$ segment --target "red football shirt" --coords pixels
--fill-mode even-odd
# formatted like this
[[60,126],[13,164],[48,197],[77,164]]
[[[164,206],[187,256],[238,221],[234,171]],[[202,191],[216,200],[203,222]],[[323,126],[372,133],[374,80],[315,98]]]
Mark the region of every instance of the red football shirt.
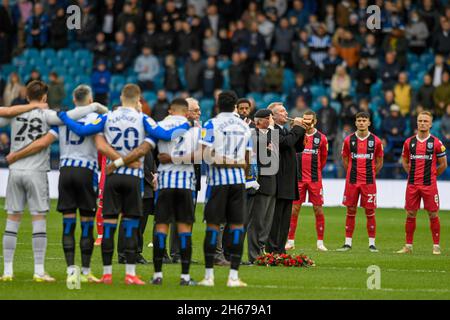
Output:
[[306,135],[306,139],[304,149],[301,153],[297,153],[297,174],[299,182],[315,182],[322,181],[322,170],[326,164],[328,151],[328,143],[325,135],[324,135],[316,129],[316,132],[310,135]]
[[408,183],[414,185],[431,185],[436,183],[437,178],[436,174],[437,168],[437,158],[446,157],[446,148],[439,139],[432,135],[430,135],[427,139],[420,141],[417,135],[407,139],[404,144],[402,156],[407,159],[409,159],[410,167],[408,178]]
[[364,139],[359,138],[354,132],[344,140],[342,151],[342,157],[348,157],[349,161],[347,173],[346,177],[347,183],[354,184],[371,184],[375,183],[376,173],[376,158],[384,157],[383,148],[381,140],[378,137],[371,133]]

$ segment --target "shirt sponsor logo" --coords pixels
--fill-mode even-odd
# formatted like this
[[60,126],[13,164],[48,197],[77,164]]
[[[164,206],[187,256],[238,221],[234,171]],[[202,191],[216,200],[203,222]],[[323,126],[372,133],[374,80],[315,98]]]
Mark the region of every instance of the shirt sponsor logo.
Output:
[[410,159],[413,160],[431,160],[433,159],[433,155],[410,155]]
[[352,159],[373,159],[373,153],[365,154],[360,154],[352,153],[351,155]]

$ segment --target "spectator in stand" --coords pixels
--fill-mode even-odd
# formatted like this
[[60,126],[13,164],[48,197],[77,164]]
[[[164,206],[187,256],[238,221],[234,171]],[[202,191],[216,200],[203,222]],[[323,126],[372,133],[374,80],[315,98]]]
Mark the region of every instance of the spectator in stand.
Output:
[[297,72],[301,72],[304,76],[304,80],[306,84],[310,84],[316,77],[318,72],[318,69],[314,62],[310,57],[309,50],[307,47],[300,47],[298,54],[294,51],[293,55],[294,69]]
[[7,106],[11,106],[12,103],[14,99],[16,99],[19,95],[20,91],[23,86],[20,79],[18,74],[16,72],[12,72],[9,76],[8,83],[7,83],[3,92],[3,104],[1,105]]
[[152,118],[156,121],[161,121],[166,117],[169,115],[169,102],[167,98],[165,90],[160,89],[162,90],[158,90],[157,95],[157,100],[153,107],[153,109],[151,113],[152,114]]
[[355,118],[356,115],[359,111],[359,109],[355,102],[350,96],[347,96],[343,98],[341,110],[339,117],[340,117],[341,123],[343,126],[347,124],[354,128]]
[[245,21],[247,29],[248,28],[250,28],[251,24],[258,21],[258,15],[261,14],[260,9],[259,11],[258,3],[255,1],[250,1],[246,9],[242,14],[240,18],[240,20]]
[[228,60],[231,56],[233,51],[233,46],[230,37],[229,37],[227,29],[221,29],[219,32],[219,55],[220,59],[224,60]]
[[264,37],[259,33],[258,28],[258,23],[256,22],[252,22],[250,28],[248,48],[248,53],[249,59],[253,62],[262,60],[264,58],[266,47]]
[[408,82],[408,77],[406,72],[401,72],[398,76],[398,82],[395,86],[394,89],[395,100],[395,104],[399,106],[402,116],[405,116],[410,113],[412,94],[412,89]]
[[187,61],[185,65],[185,75],[187,87],[187,90],[192,94],[201,90],[201,81],[202,71],[204,67],[204,64],[200,56],[200,52],[197,50],[191,50],[190,57]]
[[107,42],[114,41],[114,36],[117,30],[116,28],[117,22],[117,18],[121,9],[118,4],[115,0],[105,0],[105,5],[100,8],[100,14],[97,16],[101,19],[99,25],[101,26],[101,30],[105,35]]
[[276,12],[277,17],[282,17],[286,13],[288,6],[287,0],[264,0],[264,2],[263,6],[264,10]]
[[390,137],[405,137],[406,122],[400,111],[400,107],[394,103],[390,108],[390,115],[382,121],[382,126],[383,136],[387,139]]
[[64,82],[62,78],[60,78],[56,72],[50,72],[49,76],[48,91],[47,98],[47,102],[50,108],[54,109],[67,110],[67,106],[63,106],[63,101],[66,95],[64,86]]
[[139,52],[138,50],[139,44],[139,39],[137,34],[136,33],[136,27],[134,23],[132,22],[128,22],[125,26],[125,45],[131,52],[131,59],[135,59]]
[[270,61],[266,67],[265,83],[267,91],[281,93],[282,89],[283,81],[283,68],[280,63],[279,57],[276,53],[272,53],[271,58],[270,56]]
[[342,125],[342,129],[338,131],[335,141],[333,145],[333,157],[335,165],[338,171],[337,173],[337,177],[340,178],[345,178],[346,174],[346,172],[342,163],[342,154],[341,156],[344,141],[347,137],[348,136],[354,132],[352,124],[347,123]]
[[167,55],[165,59],[165,65],[164,84],[164,88],[169,92],[174,93],[181,90],[181,83],[179,74],[178,69],[176,65],[176,59],[174,55]]
[[281,18],[278,26],[275,31],[274,36],[274,42],[273,49],[279,56],[281,61],[283,61],[285,65],[289,66],[291,65],[292,43],[295,35],[294,30],[290,28],[288,19],[284,18]]
[[448,146],[450,145],[450,104],[449,104],[446,106],[445,113],[441,119],[440,129],[440,133],[443,138],[444,142],[445,145]]
[[97,20],[95,15],[91,12],[92,6],[87,3],[82,7],[81,24],[81,28],[77,32],[77,41],[81,43],[84,46],[92,46],[92,44],[95,40],[95,33],[97,29]]
[[444,58],[442,55],[438,54],[435,57],[435,62],[428,72],[428,73],[432,78],[432,83],[434,87],[435,87],[439,86],[442,82],[442,76],[444,72],[450,72],[450,70],[449,66],[445,63]]
[[229,69],[230,85],[231,89],[235,91],[238,97],[244,96],[246,89],[246,82],[245,67],[241,61],[240,55],[237,51],[232,54],[232,63]]
[[361,53],[361,58],[367,58],[369,66],[374,70],[378,69],[379,63],[379,49],[376,43],[376,39],[374,35],[370,33],[366,35],[364,45],[362,46]]
[[214,36],[212,29],[207,28],[204,33],[203,44],[203,51],[206,56],[211,57],[215,57],[219,54],[220,44],[219,40]]
[[50,22],[48,16],[44,13],[44,9],[41,3],[37,2],[34,6],[33,11],[33,15],[29,18],[25,27],[26,39],[26,43],[28,47],[34,47],[39,49],[44,47],[48,43]]
[[344,60],[349,68],[352,68],[356,66],[359,60],[360,48],[360,44],[355,39],[352,32],[348,31],[344,31],[342,39],[339,37],[335,43],[338,53],[343,60]]
[[444,56],[449,57],[450,53],[450,25],[449,18],[444,18],[441,24],[441,29],[435,36],[433,42],[433,47],[436,53],[440,54]]
[[396,53],[396,60],[400,68],[404,69],[407,63],[407,56],[406,56],[408,48],[408,42],[405,36],[404,31],[398,28],[394,28],[390,34],[385,36],[382,46],[385,52],[392,51]]
[[380,71],[381,79],[383,84],[382,85],[383,90],[392,90],[394,87],[399,73],[400,73],[401,69],[399,65],[396,60],[395,53],[395,52],[390,51],[386,53],[385,58],[385,62],[383,66],[381,67]]
[[367,58],[361,58],[357,69],[355,75],[357,82],[356,91],[358,98],[365,97],[370,97],[370,91],[371,87],[376,81],[376,72],[369,66]]
[[136,59],[135,63],[134,70],[138,75],[138,84],[142,91],[152,90],[154,86],[154,81],[156,77],[160,72],[160,68],[158,59],[154,56],[151,47],[142,47],[142,54]]
[[192,31],[191,25],[186,21],[182,21],[182,31],[177,34],[176,38],[177,56],[185,59],[189,56],[189,52],[194,49],[200,49],[200,39],[197,34]]
[[349,95],[349,93],[351,85],[351,80],[349,75],[348,75],[344,66],[338,66],[335,73],[332,78],[331,83],[331,96],[332,98],[341,102],[343,98]]
[[341,27],[345,28],[349,26],[349,18],[351,14],[355,8],[355,3],[354,5],[353,1],[344,0],[339,2],[336,8],[336,21],[338,26]]
[[263,93],[265,90],[265,81],[261,71],[261,67],[259,63],[255,63],[254,66],[254,70],[252,74],[251,74],[249,78],[248,85],[249,92],[254,92]]
[[30,74],[30,76],[28,80],[26,81],[25,85],[27,85],[31,82],[35,80],[39,80],[40,81],[42,80],[41,75],[39,71],[35,69],[33,69]]
[[381,118],[385,118],[389,115],[390,111],[390,106],[395,103],[394,98],[395,100],[394,92],[391,90],[386,90],[384,93],[384,100],[382,104],[378,106],[378,111],[381,117]]
[[307,13],[305,9],[304,11],[304,6],[303,1],[299,0],[294,0],[292,4],[292,9],[289,10],[287,15],[289,18],[292,17],[296,17],[297,22],[297,26],[299,29],[303,29],[308,22],[308,11]]
[[270,49],[271,48],[272,40],[275,29],[275,24],[267,18],[265,14],[261,13],[258,13],[257,18],[258,26],[258,30],[260,34],[264,37],[266,50]]
[[12,49],[13,49],[11,45],[13,40],[13,35],[16,24],[14,24],[9,13],[9,9],[8,2],[3,1],[6,5],[0,4],[0,65],[5,63],[9,63],[11,59]]
[[436,88],[433,95],[435,107],[435,113],[438,117],[439,116],[443,115],[445,108],[450,102],[450,91],[449,72],[444,72],[442,76],[442,83],[437,87]]
[[100,60],[97,65],[97,69],[93,73],[91,77],[92,90],[93,90],[95,101],[100,103],[104,105],[108,105],[109,93],[109,87],[111,79],[111,74],[109,70],[107,70],[106,61]]
[[236,22],[236,30],[233,32],[231,40],[233,47],[234,51],[238,51],[242,49],[246,49],[249,43],[250,35],[250,34],[249,30],[245,27],[245,23],[240,20]]
[[22,86],[20,89],[19,94],[19,96],[14,99],[11,103],[11,106],[27,104],[28,102],[27,97],[27,93],[26,86]]
[[159,56],[164,56],[173,52],[176,42],[176,36],[172,29],[171,25],[168,21],[164,21],[161,26],[161,31],[157,33],[156,37],[155,50],[155,54]]
[[287,105],[289,109],[293,108],[298,97],[302,96],[305,101],[307,105],[311,105],[312,99],[312,95],[310,90],[309,87],[304,84],[304,77],[301,73],[297,73],[296,75],[295,82],[295,87],[291,89],[289,94],[287,98]]
[[156,26],[154,22],[148,22],[146,25],[146,29],[144,33],[141,36],[140,42],[142,46],[146,46],[152,48],[154,51],[156,47],[157,39]]
[[337,66],[342,64],[344,62],[343,61],[338,55],[336,47],[331,46],[328,50],[328,56],[323,60],[322,64],[318,66],[320,70],[321,74],[321,78],[323,79],[325,85],[330,85],[331,83],[331,79],[335,72]]
[[320,66],[327,57],[327,52],[331,45],[331,41],[330,37],[326,33],[326,25],[322,23],[318,25],[317,31],[315,29],[315,34],[311,35],[308,42],[311,53],[311,58],[317,66]]
[[140,10],[139,12],[135,12],[134,13],[132,4],[128,1],[123,5],[123,9],[122,11],[117,17],[117,28],[122,31],[125,31],[126,24],[131,21],[135,26],[139,26],[141,21]]
[[124,32],[120,31],[115,34],[116,41],[112,48],[111,52],[111,56],[112,68],[113,73],[124,73],[132,61],[132,48],[127,47],[125,41],[125,37]]
[[406,38],[408,41],[409,51],[415,54],[420,55],[426,50],[427,46],[426,42],[429,36],[429,32],[427,26],[420,16],[417,11],[412,11],[410,14],[410,18],[409,23],[406,27],[405,31],[406,33]]
[[338,116],[336,110],[330,106],[328,98],[326,96],[322,96],[320,100],[321,106],[317,113],[317,117],[318,121],[316,126],[318,130],[324,134],[327,138],[329,145],[333,145],[333,142],[336,137],[337,132],[338,128]]
[[108,61],[109,57],[109,47],[105,40],[106,40],[105,34],[102,32],[100,32],[96,34],[96,39],[92,47],[92,49],[94,57],[94,64],[95,64],[100,60]]
[[336,26],[335,11],[335,9],[333,5],[331,4],[327,4],[325,8],[325,15],[324,22],[327,28],[327,33],[330,34],[334,34]]
[[217,37],[220,29],[226,27],[226,23],[223,18],[218,14],[218,10],[217,5],[213,4],[209,4],[206,13],[201,22],[202,29],[204,30],[208,28],[212,29],[214,36]]
[[6,157],[10,152],[10,140],[7,134],[5,133],[0,133],[0,166],[2,167],[6,167],[8,166],[8,162],[6,161]]
[[66,14],[64,8],[60,7],[57,11],[55,17],[51,21],[51,36],[50,40],[52,48],[56,50],[62,49],[67,47],[68,43],[68,36],[67,23]]
[[434,111],[434,107],[433,94],[435,89],[433,85],[432,84],[432,78],[429,74],[425,74],[423,79],[424,83],[423,84],[419,89],[416,96],[416,101],[417,103],[422,105],[425,109],[430,111],[432,112]]
[[309,107],[301,95],[296,99],[295,103],[294,108],[290,110],[289,115],[291,118],[302,117],[303,117],[303,115],[306,111],[310,110]]
[[203,93],[204,97],[212,97],[216,89],[222,88],[223,81],[223,77],[221,72],[218,68],[216,64],[216,59],[212,56],[207,59],[205,68],[204,68],[202,73]]

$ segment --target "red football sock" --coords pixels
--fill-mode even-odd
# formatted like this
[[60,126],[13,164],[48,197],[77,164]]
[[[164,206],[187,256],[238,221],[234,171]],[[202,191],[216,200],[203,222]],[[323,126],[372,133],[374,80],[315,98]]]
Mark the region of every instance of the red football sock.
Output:
[[346,223],[346,237],[348,238],[352,238],[353,233],[355,226],[355,220],[356,212],[347,208]]
[[367,220],[367,229],[369,238],[375,238],[376,234],[376,227],[375,210],[373,209],[365,209],[366,216]]
[[318,214],[320,215],[315,215],[316,223],[317,239],[319,240],[323,240],[325,224],[324,214]]
[[413,240],[414,234],[416,227],[416,218],[414,217],[407,217],[405,226],[406,236],[406,244],[410,244],[411,245],[413,244]]
[[295,240],[295,235],[297,226],[298,218],[298,214],[292,214],[291,216],[290,223],[290,227],[288,237],[289,240]]
[[438,216],[431,218],[430,219],[430,227],[432,234],[433,242],[435,245],[439,245],[440,241],[440,220]]

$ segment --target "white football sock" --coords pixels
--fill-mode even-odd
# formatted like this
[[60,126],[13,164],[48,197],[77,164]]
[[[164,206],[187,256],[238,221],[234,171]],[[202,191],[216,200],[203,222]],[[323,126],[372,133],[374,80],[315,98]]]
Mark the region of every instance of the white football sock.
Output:
[[375,246],[375,238],[369,238],[369,246]]
[[205,271],[205,278],[209,279],[213,279],[214,277],[214,269],[212,268],[206,268]]
[[345,240],[345,244],[351,246],[352,246],[352,238],[346,237]]
[[82,269],[82,274],[85,275],[89,275],[91,271],[90,272],[90,268],[82,267],[81,271]]
[[126,274],[133,276],[137,275],[136,274],[136,265],[134,264],[126,264]]
[[324,245],[323,242],[323,240],[317,240],[317,247],[320,247]]
[[70,275],[74,274],[76,269],[76,266],[74,265],[70,266],[68,266],[67,269],[67,274]]
[[163,278],[163,273],[161,272],[155,272],[153,276],[153,279],[162,278]]
[[7,276],[13,276],[13,265],[14,255],[17,243],[17,234],[20,226],[20,222],[13,221],[7,219],[6,223],[5,232],[3,238],[3,248],[4,266],[4,270],[3,274]]
[[37,220],[32,222],[33,235],[32,236],[32,242],[34,257],[35,268],[34,273],[42,276],[45,272],[44,265],[47,243],[46,224],[46,220]]
[[238,270],[230,269],[229,274],[229,279],[234,280],[238,280]]
[[190,275],[188,274],[181,274],[181,279],[185,280],[186,281],[190,281]]
[[112,265],[108,265],[110,266],[103,266],[103,272],[104,276],[106,274],[112,274]]

